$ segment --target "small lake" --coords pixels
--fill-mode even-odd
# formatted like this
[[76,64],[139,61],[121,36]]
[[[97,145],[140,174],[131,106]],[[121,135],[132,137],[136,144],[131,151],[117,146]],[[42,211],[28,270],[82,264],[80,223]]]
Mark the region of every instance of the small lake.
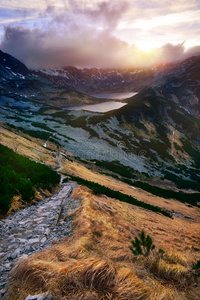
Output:
[[132,97],[133,96],[137,94],[137,92],[124,92],[120,93],[104,93],[92,94],[91,96],[98,98],[107,99],[114,99],[121,100]]
[[97,112],[104,113],[113,110],[118,109],[122,107],[128,103],[117,102],[113,101],[108,101],[110,102],[106,102],[90,105],[83,105],[75,106],[65,107],[62,109],[67,110],[85,110],[93,112]]
[[[110,101],[108,102],[104,102],[96,104],[86,105],[80,105],[67,107],[63,107],[64,110],[85,110],[93,112],[98,112],[103,113],[118,109],[126,105],[128,103],[123,103],[119,101],[115,102],[116,101]],[[132,97],[133,96],[137,94],[137,92],[125,92],[123,93],[101,93],[90,95],[92,96],[101,99],[110,99],[121,100]]]

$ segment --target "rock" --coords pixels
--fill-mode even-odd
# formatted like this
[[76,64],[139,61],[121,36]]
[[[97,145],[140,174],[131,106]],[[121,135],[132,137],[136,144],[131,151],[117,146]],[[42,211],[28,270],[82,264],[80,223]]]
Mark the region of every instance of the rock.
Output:
[[12,263],[5,263],[4,266],[5,269],[9,269],[11,264]]
[[0,254],[0,259],[4,257],[6,255],[4,254],[6,253],[2,252]]
[[25,300],[51,300],[52,298],[51,294],[49,292],[45,292],[47,293],[44,293],[36,295],[30,296],[32,295],[27,296]]
[[32,238],[28,240],[29,245],[30,244],[39,243],[39,237],[35,238]]
[[26,243],[28,241],[26,239],[22,238],[17,238],[17,242],[18,241],[21,243]]
[[51,229],[47,228],[44,233],[45,235],[49,235],[50,234],[50,230]]
[[19,260],[22,260],[27,258],[29,256],[27,254],[23,254],[23,255],[19,257]]
[[14,253],[11,253],[10,257],[9,255],[9,259],[15,260],[13,259],[17,258],[17,255],[15,251]]
[[5,288],[0,290],[0,295],[2,296],[6,293],[7,289]]
[[41,243],[44,244],[46,242],[47,238],[45,237],[44,236],[41,240]]

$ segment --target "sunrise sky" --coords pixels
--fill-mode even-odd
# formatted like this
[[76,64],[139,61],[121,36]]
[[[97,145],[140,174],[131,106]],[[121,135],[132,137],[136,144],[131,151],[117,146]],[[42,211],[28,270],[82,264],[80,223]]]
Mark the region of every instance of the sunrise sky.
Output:
[[74,65],[80,67],[142,67],[168,63],[186,58],[192,55],[200,55],[200,0],[130,0],[125,1],[75,0],[0,0],[0,49],[18,58],[30,68],[61,67],[69,65]]

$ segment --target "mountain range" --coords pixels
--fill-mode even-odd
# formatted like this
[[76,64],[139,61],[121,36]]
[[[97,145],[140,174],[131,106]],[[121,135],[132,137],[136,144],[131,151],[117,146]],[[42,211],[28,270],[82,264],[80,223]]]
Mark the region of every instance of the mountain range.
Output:
[[[146,69],[113,70],[109,69],[79,69],[75,67],[65,67],[60,69],[38,70],[30,70],[22,63],[13,57],[0,51],[0,120],[31,135],[55,142],[81,159],[89,161],[110,170],[121,170],[125,169],[128,177],[150,179],[159,178],[176,182],[181,179],[184,183],[189,181],[193,187],[200,179],[200,117],[200,56],[192,57],[180,63]],[[68,106],[98,103],[111,100],[95,98],[94,94],[103,93],[109,93],[138,92],[135,96],[123,100],[126,104],[122,108],[104,113],[92,112],[85,110],[67,110],[62,108]]]
[[0,255],[2,262],[0,269],[0,299],[7,299],[145,299],[162,300],[199,299],[200,254],[199,249],[200,163],[200,57],[192,57],[180,63],[162,66],[152,69],[80,69],[73,67],[65,67],[60,69],[30,70],[22,63],[10,55],[0,51],[0,218],[1,236]]

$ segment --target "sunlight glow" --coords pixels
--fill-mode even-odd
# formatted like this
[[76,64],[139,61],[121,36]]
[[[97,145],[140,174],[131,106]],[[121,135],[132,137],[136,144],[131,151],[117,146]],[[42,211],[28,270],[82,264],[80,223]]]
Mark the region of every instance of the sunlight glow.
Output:
[[142,50],[144,52],[149,52],[147,53],[154,52],[152,51],[156,48],[155,43],[155,42],[156,41],[152,40],[148,39],[150,40],[142,40],[135,43],[137,48],[140,50]]

